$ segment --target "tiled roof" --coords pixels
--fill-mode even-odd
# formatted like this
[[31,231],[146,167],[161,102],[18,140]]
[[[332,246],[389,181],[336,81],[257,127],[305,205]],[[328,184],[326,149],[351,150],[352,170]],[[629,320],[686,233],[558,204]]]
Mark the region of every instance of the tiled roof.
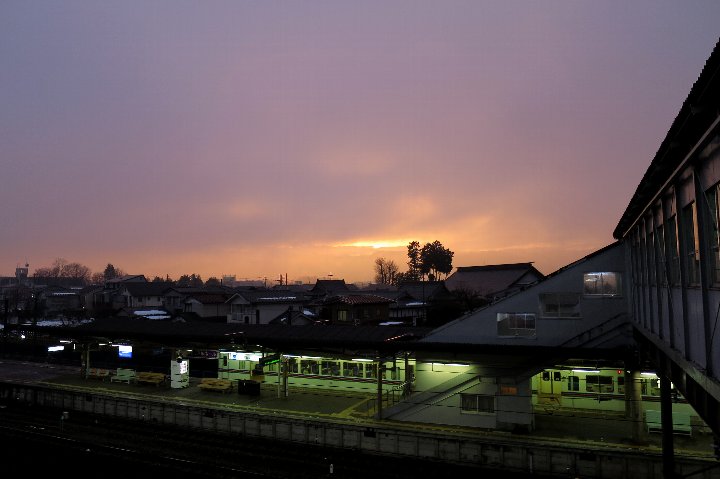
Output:
[[161,296],[166,291],[173,287],[173,283],[169,282],[131,282],[123,285],[122,288],[126,289],[130,295],[134,297],[157,296]]
[[230,296],[229,294],[225,294],[210,292],[207,293],[203,292],[201,293],[194,293],[187,296],[185,300],[193,299],[202,304],[212,304],[225,303]]
[[324,304],[342,303],[351,305],[364,304],[387,304],[393,302],[393,300],[380,296],[369,294],[348,294],[346,295],[338,295],[327,298],[324,302]]

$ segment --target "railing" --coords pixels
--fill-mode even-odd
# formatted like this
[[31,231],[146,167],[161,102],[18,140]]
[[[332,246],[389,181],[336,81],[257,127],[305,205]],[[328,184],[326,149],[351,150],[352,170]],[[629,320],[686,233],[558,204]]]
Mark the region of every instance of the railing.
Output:
[[[412,383],[406,382],[396,386],[391,389],[383,391],[382,396],[382,409],[388,408],[410,396],[412,392]],[[363,412],[369,415],[373,415],[377,414],[377,398],[367,399]]]

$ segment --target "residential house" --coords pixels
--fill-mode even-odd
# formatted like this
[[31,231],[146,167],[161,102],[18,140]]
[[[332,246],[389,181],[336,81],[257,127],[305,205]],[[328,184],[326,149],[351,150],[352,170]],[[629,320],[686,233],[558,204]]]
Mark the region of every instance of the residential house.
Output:
[[[254,289],[237,290],[228,300],[229,309],[227,315],[227,323],[257,324],[268,324],[289,311],[304,312],[304,307],[308,300],[308,295],[302,291],[297,292],[289,289]],[[313,314],[309,310],[307,314]]]
[[230,309],[229,299],[232,295],[231,290],[227,288],[220,287],[218,288],[177,288],[176,290],[186,295],[183,301],[184,308],[182,312],[186,315],[189,314],[198,318],[215,321],[221,321],[225,322]]
[[318,319],[322,321],[327,321],[333,324],[364,325],[376,325],[389,320],[389,308],[393,300],[378,295],[354,293],[335,295],[316,301],[310,304],[319,310]]

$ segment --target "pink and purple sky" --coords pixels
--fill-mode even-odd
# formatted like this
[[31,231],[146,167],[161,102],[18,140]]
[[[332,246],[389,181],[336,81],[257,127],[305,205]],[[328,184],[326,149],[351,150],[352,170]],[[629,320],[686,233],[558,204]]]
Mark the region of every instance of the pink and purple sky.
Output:
[[229,1],[134,0],[113,2],[3,0],[0,9],[0,275],[12,275],[16,266],[29,261],[31,272],[60,258],[102,271],[109,262],[129,273],[176,278],[183,274],[248,279],[287,277],[292,282],[330,276],[351,282],[372,280],[375,257],[391,258],[405,271],[407,242],[438,240],[455,253],[453,266],[530,262],[546,274],[613,242],[612,231],[719,37],[720,1],[559,1],[506,0]]

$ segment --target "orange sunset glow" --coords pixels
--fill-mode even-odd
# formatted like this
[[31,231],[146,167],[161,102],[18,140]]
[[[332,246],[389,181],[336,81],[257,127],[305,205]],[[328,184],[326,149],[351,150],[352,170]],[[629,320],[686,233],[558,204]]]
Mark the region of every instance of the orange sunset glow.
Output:
[[12,275],[16,266],[29,262],[31,273],[61,257],[101,272],[109,262],[130,274],[177,278],[183,274],[244,279],[278,278],[308,282],[328,276],[352,282],[372,281],[374,260],[382,256],[406,268],[408,243],[438,241],[454,252],[453,267],[530,261],[545,275],[614,241],[610,235],[715,43],[719,2],[533,2],[529,1],[359,2],[87,2],[3,2],[0,6],[0,104],[0,206],[0,275]]

